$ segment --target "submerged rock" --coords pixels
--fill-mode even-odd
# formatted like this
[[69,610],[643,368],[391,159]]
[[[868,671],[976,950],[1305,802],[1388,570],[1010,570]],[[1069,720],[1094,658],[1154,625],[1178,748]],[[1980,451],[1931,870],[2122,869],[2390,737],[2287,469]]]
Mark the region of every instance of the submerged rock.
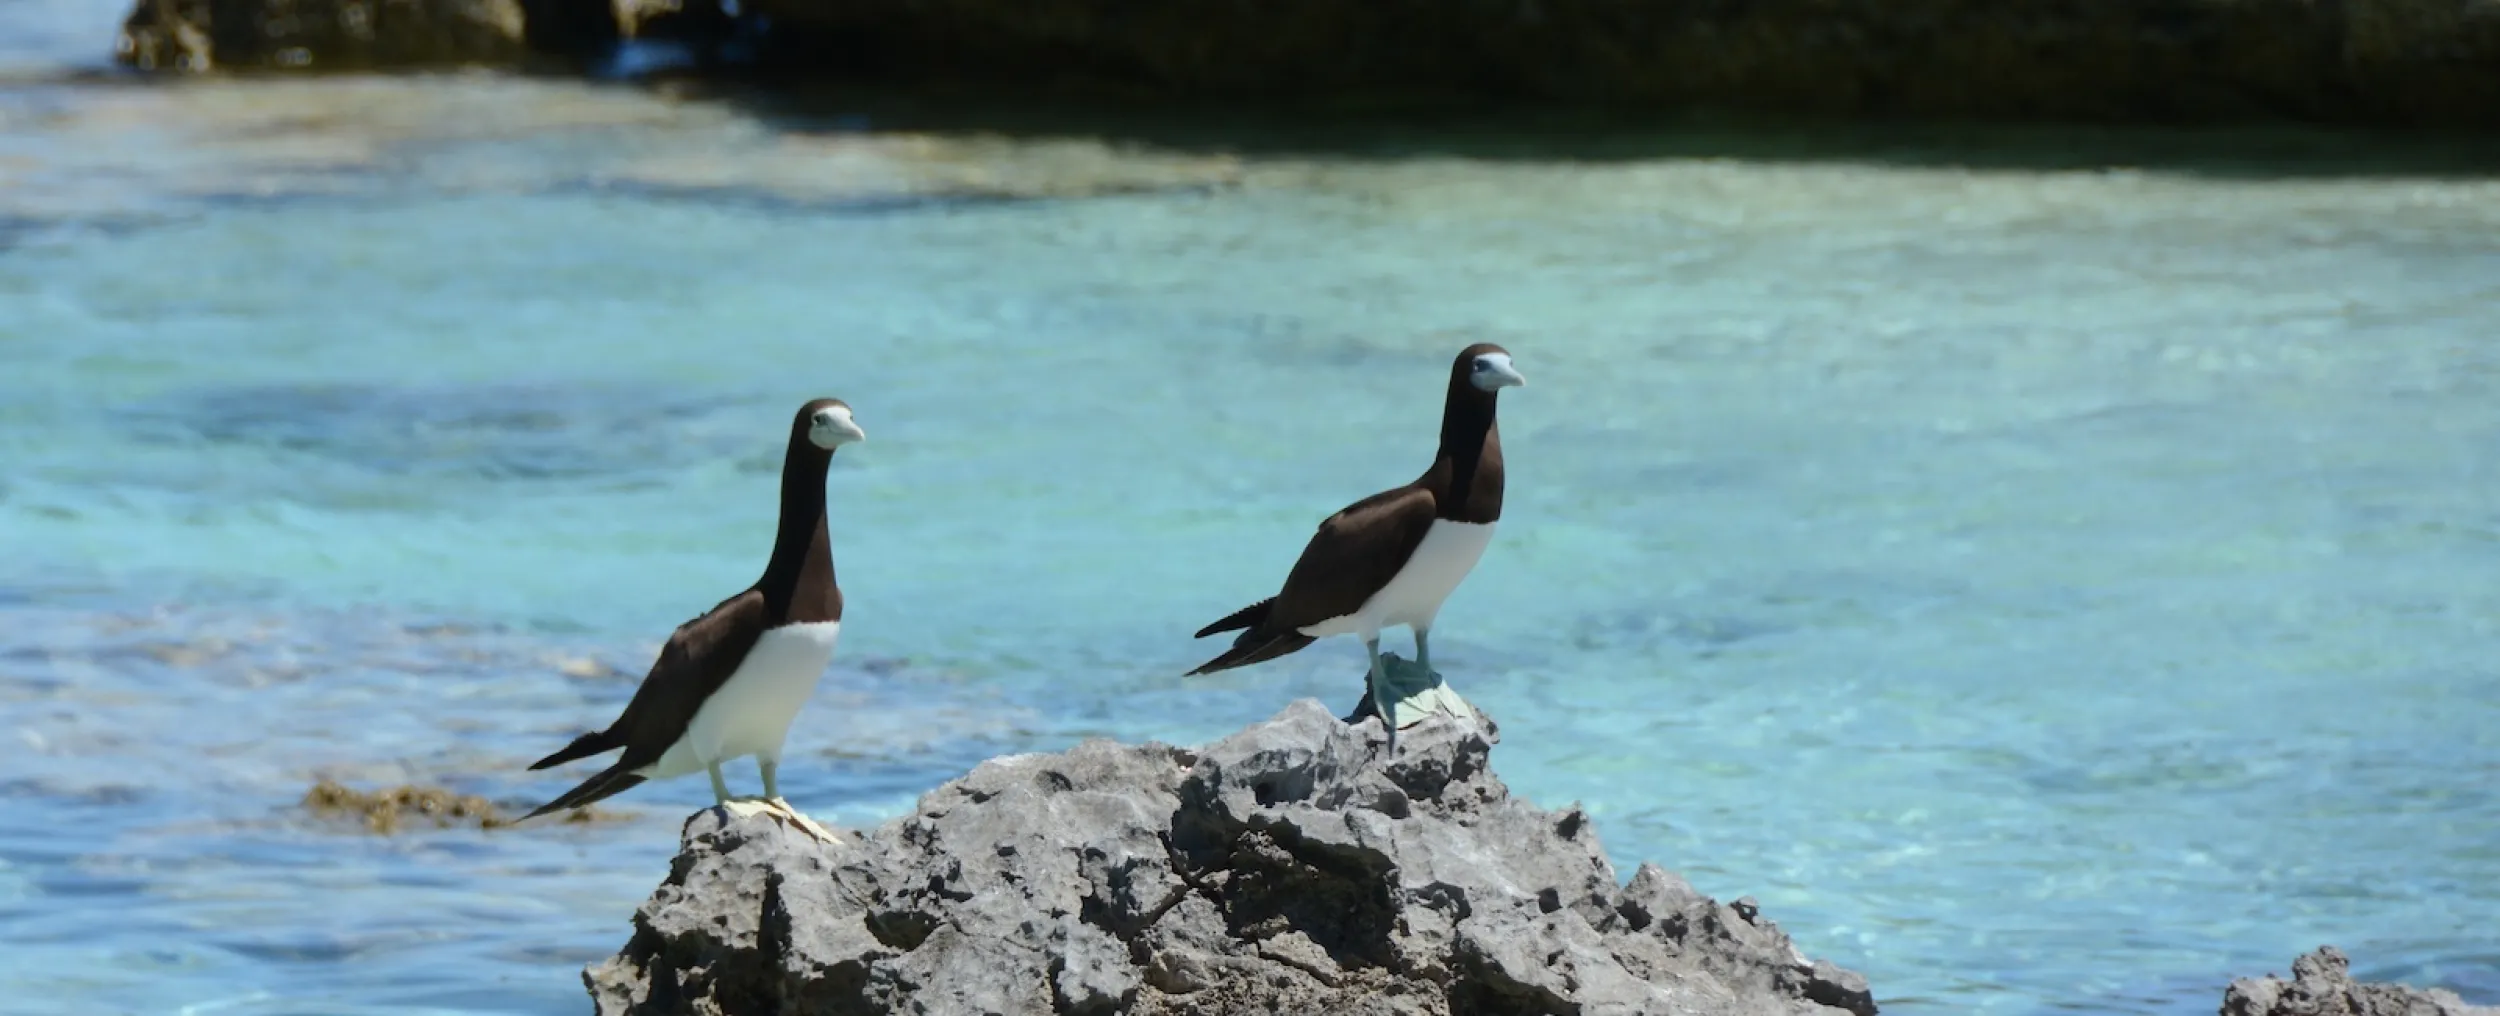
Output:
[[2500,1007],[2471,1007],[2454,993],[2436,989],[2420,989],[2394,984],[2355,981],[2349,974],[2350,960],[2334,946],[2323,946],[2314,952],[2297,958],[2293,965],[2294,978],[2288,982],[2271,976],[2236,980],[2227,988],[2220,1016],[2500,1016]]
[[488,799],[435,787],[404,786],[375,791],[359,791],[324,777],[306,792],[300,806],[322,817],[358,822],[369,832],[387,835],[401,830],[409,822],[420,822],[440,829],[462,826],[490,828],[510,823]]
[[[438,828],[497,828],[514,824],[490,800],[474,795],[463,795],[444,788],[409,785],[373,791],[360,791],[325,777],[308,790],[300,803],[305,810],[327,819],[350,821],[375,834],[390,835],[417,824]],[[567,812],[559,821],[570,824],[602,821],[610,815],[590,809],[577,809]]]
[[1384,762],[1376,721],[1349,727],[1307,699],[1203,750],[1091,740],[1065,753],[998,757],[924,796],[912,813],[830,847],[765,817],[734,818],[715,808],[689,818],[671,874],[637,913],[630,942],[584,976],[599,1013],[777,1012],[840,1013],[1754,1014],[1875,1013],[1864,978],[1805,956],[1747,900],[1722,905],[1652,864],[1619,886],[1588,816],[1576,807],[1550,812],[1513,797],[1488,766],[1495,728],[1484,716],[1435,716],[1401,733],[1401,754]]

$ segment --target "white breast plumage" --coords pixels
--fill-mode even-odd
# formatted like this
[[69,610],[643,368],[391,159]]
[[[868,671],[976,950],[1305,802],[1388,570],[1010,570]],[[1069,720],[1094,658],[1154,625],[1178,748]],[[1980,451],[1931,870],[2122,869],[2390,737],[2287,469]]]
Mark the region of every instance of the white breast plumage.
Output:
[[661,779],[701,771],[713,763],[754,755],[777,764],[790,725],[815,688],[833,654],[841,623],[836,621],[787,625],[764,632],[731,677],[703,703],[678,741],[659,760],[640,775]]
[[1436,519],[1424,538],[1390,582],[1372,595],[1356,613],[1302,627],[1301,634],[1317,637],[1351,633],[1371,638],[1381,629],[1401,625],[1429,627],[1446,600],[1471,571],[1486,550],[1495,529],[1494,523],[1475,524]]

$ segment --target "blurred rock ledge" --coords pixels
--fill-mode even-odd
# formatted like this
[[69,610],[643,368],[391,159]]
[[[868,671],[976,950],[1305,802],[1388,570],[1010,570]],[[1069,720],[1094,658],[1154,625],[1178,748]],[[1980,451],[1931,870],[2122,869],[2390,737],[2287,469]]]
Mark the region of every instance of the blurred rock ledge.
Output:
[[1699,108],[1856,117],[1902,116],[2166,123],[2281,120],[2375,125],[2500,127],[2500,0],[2115,0],[2099,3],[1902,0],[1861,9],[1829,0],[1514,0],[1424,5],[1295,0],[1256,4],[1195,0],[1129,4],[1079,0],[195,0],[138,0],[119,42],[122,63],[151,70],[349,70],[454,64],[610,66],[619,41],[662,41],[690,55],[679,66],[770,71],[777,80],[846,79],[924,86],[943,84],[1240,100],[1508,100],[1645,109]]

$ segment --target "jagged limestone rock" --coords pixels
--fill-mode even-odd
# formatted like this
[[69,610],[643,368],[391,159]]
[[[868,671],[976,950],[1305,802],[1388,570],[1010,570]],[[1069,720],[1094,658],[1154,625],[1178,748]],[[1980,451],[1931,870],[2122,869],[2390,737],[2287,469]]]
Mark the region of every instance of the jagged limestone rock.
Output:
[[670,875],[636,914],[631,941],[584,976],[599,1013],[792,1012],[823,1013],[1451,1014],[1872,1014],[1876,1007],[1862,977],[1805,956],[1747,901],[1721,905],[1651,864],[1619,886],[1587,815],[1575,807],[1552,812],[1512,797],[1488,764],[1497,733],[1482,713],[1430,716],[1402,734],[1399,756],[1386,760],[1376,719],[1349,726],[1309,700],[1201,750],[1092,740],[1063,753],[998,757],[924,796],[912,813],[830,847],[764,819],[735,819],[714,808],[691,817]]
[[2452,992],[2393,984],[2355,981],[2350,975],[2350,960],[2334,946],[2324,946],[2293,961],[2294,978],[2288,982],[2271,976],[2236,980],[2227,988],[2220,1016],[2500,1016],[2500,1007],[2471,1007]]

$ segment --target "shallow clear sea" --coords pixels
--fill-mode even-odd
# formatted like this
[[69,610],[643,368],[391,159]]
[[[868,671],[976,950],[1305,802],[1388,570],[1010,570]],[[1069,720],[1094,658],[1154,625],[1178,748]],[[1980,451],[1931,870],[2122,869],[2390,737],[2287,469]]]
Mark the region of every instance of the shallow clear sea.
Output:
[[1866,972],[1888,1012],[2210,1013],[2224,984],[2332,941],[2367,974],[2500,998],[2500,176],[2322,152],[2373,139],[2138,137],[2118,149],[2210,153],[2145,159],[2065,155],[2056,131],[1898,143],[1755,133],[1547,138],[1420,129],[1227,143],[1222,130],[912,129],[638,87],[459,76],[141,87],[62,76],[100,61],[116,12],[87,0],[0,0],[31,31],[0,45],[0,744],[0,1011],[112,1013],[575,1013],[579,968],[618,946],[704,782],[648,785],[612,802],[622,822],[373,836],[308,817],[296,803],[313,781],[439,784],[525,808],[580,776],[521,768],[619,707],[668,628],[753,579],[768,544],[782,427],[806,397],[844,396],[872,438],[838,458],[828,484],[848,621],[834,669],[796,728],[784,788],[821,819],[872,824],[983,757],[1108,737],[1203,742],[1309,695],[1351,706],[1361,650],[1341,639],[1267,666],[1193,680],[1195,627],[1271,590],[1320,516],[1425,465],[1448,357],[1468,340],[1503,342],[1532,382],[1503,401],[1511,487],[1501,536],[1435,631],[1441,669],[1503,725],[1500,772],[1530,799],[1586,803],[1620,868],[1656,859],[1722,899],[1751,895],[1811,953]]

